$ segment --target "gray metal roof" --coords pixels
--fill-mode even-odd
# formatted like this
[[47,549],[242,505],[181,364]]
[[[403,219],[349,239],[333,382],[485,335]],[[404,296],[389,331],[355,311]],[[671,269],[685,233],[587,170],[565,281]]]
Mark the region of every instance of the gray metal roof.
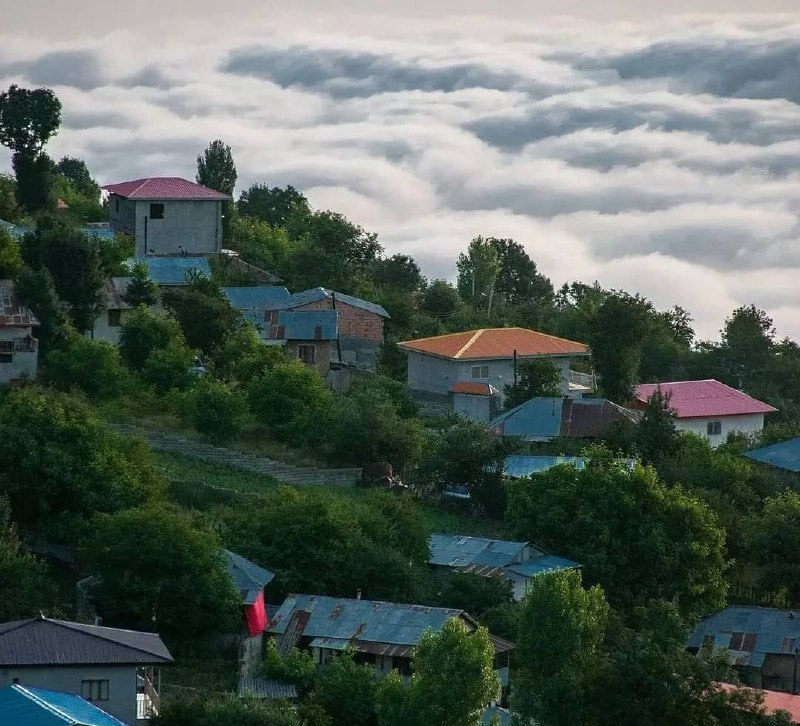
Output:
[[[688,643],[689,647],[700,648],[706,637],[713,638],[714,647],[727,650],[732,661],[738,665],[760,666],[767,654],[794,654],[794,649],[800,646],[800,613],[788,610],[741,606],[731,606],[701,621],[691,634]],[[750,639],[740,639],[733,634],[751,635]]]
[[261,567],[241,556],[228,550],[223,550],[227,560],[228,572],[236,588],[240,591],[244,605],[253,604],[266,585],[274,579],[274,573]]
[[105,282],[106,308],[112,310],[119,310],[130,309],[132,306],[124,300],[124,296],[132,279],[131,277],[113,277],[107,279]]
[[269,326],[265,326],[269,331],[265,337],[275,340],[326,341],[336,340],[338,333],[338,312],[334,310],[293,310],[289,311],[278,311],[277,316],[277,322]]
[[334,300],[375,314],[385,318],[390,318],[389,314],[382,306],[365,300],[319,287],[296,293],[275,305],[273,309],[280,310],[288,310],[323,300]]
[[449,534],[442,534],[436,533],[431,535],[429,541],[430,555],[429,564],[456,567],[471,565],[484,565],[498,567],[504,567],[517,560],[522,558],[523,551],[528,543]]
[[281,681],[269,680],[256,677],[248,677],[244,676],[240,678],[238,688],[238,694],[240,698],[249,697],[264,699],[294,699],[298,698],[297,688],[294,684]]
[[34,619],[17,621],[0,624],[0,667],[9,666],[102,664],[154,664],[171,662],[173,658],[158,634],[103,627],[39,617]]

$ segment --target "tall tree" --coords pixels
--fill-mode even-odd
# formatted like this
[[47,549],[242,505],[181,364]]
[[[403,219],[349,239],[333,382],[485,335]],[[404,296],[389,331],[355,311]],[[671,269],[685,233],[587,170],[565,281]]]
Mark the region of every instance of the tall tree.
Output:
[[36,270],[26,266],[20,273],[16,282],[16,291],[20,299],[36,316],[40,324],[37,330],[37,335],[40,347],[40,355],[45,354],[48,350],[61,345],[66,341],[72,328],[70,321],[67,307],[60,299],[56,291],[52,276],[46,267]]
[[478,236],[471,241],[466,252],[460,254],[457,261],[458,277],[458,290],[462,298],[471,302],[474,307],[480,307],[486,310],[488,316],[491,310],[492,300],[496,290],[496,285],[500,269],[500,259],[497,247],[493,245],[491,240]]
[[726,321],[723,329],[721,350],[724,369],[730,383],[739,389],[744,388],[757,381],[771,362],[775,332],[772,319],[763,311],[752,305],[737,308]]
[[754,518],[750,527],[749,548],[755,563],[760,566],[760,584],[764,587],[773,590],[785,589],[793,602],[800,600],[800,557],[792,543],[794,537],[800,535],[800,494],[789,490],[766,500],[762,513]]
[[143,261],[135,263],[131,272],[131,279],[123,296],[123,300],[130,305],[134,307],[141,305],[149,307],[155,304],[158,300],[158,288],[149,275],[149,269]]
[[535,262],[530,257],[521,244],[512,239],[502,238],[488,238],[489,242],[498,252],[499,269],[496,284],[496,294],[508,302],[514,305],[527,302],[536,302],[540,304],[551,304],[554,293],[552,284],[547,277],[538,272]]
[[0,279],[12,279],[16,278],[22,268],[22,258],[19,243],[11,234],[0,226]]
[[643,415],[637,426],[635,437],[638,451],[643,463],[657,465],[665,459],[674,455],[678,446],[678,435],[675,425],[675,416],[669,405],[669,396],[657,390],[647,401]]
[[320,677],[313,696],[314,701],[320,704],[331,718],[333,726],[351,726],[355,724],[362,726],[377,726],[376,705],[376,692],[378,679],[375,668],[354,663],[352,651],[347,650],[326,666]]
[[393,287],[410,292],[416,292],[424,286],[424,279],[417,264],[413,258],[402,254],[396,254],[390,257],[376,260],[373,266],[373,279],[378,284]]
[[0,174],[0,220],[12,223],[18,222],[21,215],[21,211],[17,199],[17,185],[14,177],[6,174]]
[[83,196],[92,201],[99,202],[101,190],[99,186],[92,176],[84,160],[74,157],[65,156],[60,159],[56,166],[57,172],[69,180],[76,191]]
[[50,89],[42,88],[31,90],[12,84],[7,91],[0,93],[0,143],[13,151],[12,163],[17,177],[17,192],[20,205],[32,213],[46,208],[49,189],[46,176],[51,173],[52,163],[42,152],[44,145],[57,130],[61,121],[61,103]]
[[305,196],[290,185],[284,188],[278,187],[270,187],[265,184],[255,183],[241,193],[237,205],[237,212],[242,215],[257,218],[274,227],[286,227],[290,219],[296,215],[302,216],[310,213],[310,207]]
[[561,395],[562,377],[561,371],[551,360],[545,358],[541,359],[522,360],[517,367],[517,381],[506,386],[506,408],[510,409],[533,398],[542,396],[549,397]]
[[237,171],[230,146],[218,139],[211,142],[202,155],[197,156],[197,174],[196,178],[198,183],[232,197],[231,201],[223,203],[223,232],[225,241],[229,238],[230,233],[233,209],[232,199],[237,178]]

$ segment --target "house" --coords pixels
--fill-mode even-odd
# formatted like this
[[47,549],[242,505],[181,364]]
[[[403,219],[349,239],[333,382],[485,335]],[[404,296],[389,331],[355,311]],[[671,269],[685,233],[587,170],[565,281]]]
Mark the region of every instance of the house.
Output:
[[[408,353],[407,382],[412,391],[425,396],[434,396],[454,403],[454,396],[472,395],[476,396],[497,397],[497,403],[501,403],[505,387],[514,383],[517,362],[526,360],[545,359],[552,361],[561,372],[561,388],[564,395],[570,395],[572,372],[569,365],[575,357],[590,357],[590,351],[584,344],[521,328],[513,327],[475,330],[402,342],[397,345]],[[463,402],[458,404],[460,411],[474,410],[484,422],[491,420],[492,404],[467,406]],[[479,384],[483,387],[467,392],[462,383]],[[582,394],[586,388],[582,378],[581,383],[571,385],[579,387]]]
[[265,343],[282,346],[289,357],[294,358],[315,369],[325,378],[330,370],[332,360],[338,359],[338,310],[287,310],[267,312],[268,322],[260,323],[260,313],[245,313],[245,317],[253,322],[260,328]]
[[242,639],[240,647],[240,677],[249,677],[254,676],[263,657],[263,634],[268,625],[267,604],[264,589],[274,578],[274,573],[261,567],[241,556],[228,550],[224,550],[229,575],[240,595],[247,635]]
[[172,662],[173,658],[157,634],[111,628],[40,617],[0,624],[0,687],[16,684],[81,696],[128,725],[156,714],[160,704],[160,666]]
[[762,447],[745,453],[744,455],[756,462],[767,464],[777,468],[792,472],[800,472],[800,436],[789,440]]
[[[800,724],[800,695],[762,689],[757,689],[756,694],[761,696],[762,700],[762,704],[766,715],[773,715],[780,711],[787,712],[791,720],[791,724]],[[729,692],[736,692],[740,690],[755,690],[737,685],[725,683],[716,683],[722,689]]]
[[127,726],[126,724],[84,699],[76,695],[15,684],[0,690],[0,722],[6,726]]
[[[414,648],[427,630],[440,630],[450,618],[458,618],[471,633],[478,628],[477,622],[462,610],[373,601],[298,594],[289,595],[274,617],[267,632],[276,639],[279,652],[286,653],[294,646],[310,651],[316,663],[322,666],[347,648],[353,649],[355,661],[373,665],[382,675],[395,669],[405,676],[410,676]],[[508,687],[509,653],[515,647],[512,643],[490,635],[495,652],[495,670],[505,697]]]
[[105,305],[104,309],[96,319],[90,337],[96,340],[101,340],[109,342],[115,345],[119,344],[121,327],[125,323],[132,306],[123,299],[131,279],[130,277],[113,277],[105,279],[104,288]]
[[320,287],[296,293],[273,306],[272,310],[299,311],[322,310],[336,310],[338,314],[338,327],[337,360],[374,371],[377,366],[377,350],[383,341],[383,330],[384,320],[391,317],[381,305]]
[[530,579],[542,573],[577,568],[581,566],[568,559],[549,554],[528,542],[516,542],[450,534],[436,534],[431,535],[429,542],[430,557],[429,562],[434,568],[445,568],[449,570],[488,577],[497,577],[506,580],[511,586],[514,599],[518,601],[524,597]]
[[452,397],[452,412],[456,414],[475,421],[488,421],[494,418],[501,407],[501,392],[489,383],[466,381],[459,381],[452,386],[450,390]]
[[33,328],[40,324],[32,312],[21,304],[16,294],[13,280],[0,280],[0,384],[36,378],[38,367],[38,341],[33,335]]
[[706,380],[643,384],[636,386],[634,395],[637,407],[643,409],[650,398],[659,391],[669,399],[669,407],[674,413],[676,430],[695,433],[706,438],[713,447],[725,442],[729,433],[736,432],[747,434],[759,433],[764,427],[764,415],[778,410],[742,392],[713,379]]
[[[521,455],[510,455],[505,458],[503,475],[510,478],[526,478],[538,473],[543,472],[560,465],[570,465],[580,470],[584,468],[587,460],[583,457],[567,456]],[[616,461],[629,468],[633,468],[636,464],[636,459],[619,459]]]
[[489,429],[501,435],[521,437],[527,441],[549,441],[559,437],[590,440],[598,438],[615,426],[633,425],[642,417],[639,412],[630,410],[601,398],[535,397],[493,418],[488,424]]
[[136,256],[198,254],[218,254],[222,248],[222,204],[231,197],[191,181],[177,177],[153,177],[102,186],[109,194],[108,201],[111,228],[117,233],[134,236]]
[[795,670],[800,652],[800,615],[788,610],[742,606],[731,606],[704,619],[696,627],[689,638],[688,647],[694,653],[705,647],[723,650],[738,672],[743,683],[749,686],[791,693],[795,688]]

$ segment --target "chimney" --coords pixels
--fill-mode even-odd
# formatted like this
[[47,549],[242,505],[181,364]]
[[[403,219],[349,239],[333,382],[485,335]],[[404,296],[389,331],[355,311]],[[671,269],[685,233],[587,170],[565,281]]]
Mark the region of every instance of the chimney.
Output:
[[356,598],[357,600],[361,600],[362,592],[361,588],[357,589]]

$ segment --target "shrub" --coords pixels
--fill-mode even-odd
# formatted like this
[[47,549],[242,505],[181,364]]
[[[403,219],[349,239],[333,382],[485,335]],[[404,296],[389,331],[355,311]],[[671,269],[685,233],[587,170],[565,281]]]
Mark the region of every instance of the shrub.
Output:
[[186,403],[188,417],[194,427],[201,433],[218,442],[225,442],[239,434],[245,423],[247,412],[247,405],[244,397],[221,382],[202,378],[188,393]]
[[118,349],[108,342],[92,340],[74,333],[68,339],[65,347],[53,350],[47,355],[45,363],[45,378],[58,388],[65,390],[77,389],[82,391],[91,399],[97,401],[110,399],[118,395],[123,389],[128,379],[127,373],[122,366]]
[[159,391],[164,392],[172,390],[186,390],[195,379],[195,375],[191,370],[194,359],[192,352],[186,347],[178,343],[173,343],[167,347],[154,349],[149,355],[141,372],[143,380],[152,385]]
[[185,345],[185,341],[179,325],[175,319],[169,316],[155,314],[143,306],[133,311],[127,318],[120,331],[120,352],[125,363],[134,370],[141,370],[154,350],[166,348],[171,344]]

